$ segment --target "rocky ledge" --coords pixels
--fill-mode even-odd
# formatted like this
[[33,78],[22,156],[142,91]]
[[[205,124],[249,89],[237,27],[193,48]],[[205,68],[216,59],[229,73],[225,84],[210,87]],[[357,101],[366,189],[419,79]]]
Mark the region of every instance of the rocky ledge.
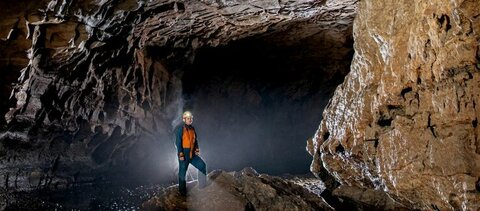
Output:
[[203,189],[199,189],[194,182],[187,184],[187,197],[181,197],[178,191],[178,186],[172,186],[166,189],[164,193],[145,202],[141,207],[145,210],[185,210],[193,208],[196,210],[296,210],[334,210],[322,198],[299,185],[279,177],[271,176],[264,174],[258,174],[253,168],[246,168],[238,172],[228,172],[220,170],[216,170],[208,174],[209,185]]
[[325,186],[321,180],[316,179],[313,175],[287,176],[272,176],[265,174],[260,174],[250,166],[238,172],[228,172],[221,170],[216,170],[208,174],[209,184],[205,188],[199,189],[195,181],[187,184],[188,193],[186,197],[181,196],[176,185],[167,188],[161,193],[142,204],[141,207],[144,210],[197,210],[409,210],[392,200],[386,193],[380,190],[373,190],[343,185],[334,190],[332,195],[325,195]]

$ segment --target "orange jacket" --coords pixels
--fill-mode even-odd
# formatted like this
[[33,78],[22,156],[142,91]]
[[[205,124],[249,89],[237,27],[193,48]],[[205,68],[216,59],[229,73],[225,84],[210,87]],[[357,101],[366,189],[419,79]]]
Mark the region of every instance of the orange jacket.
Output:
[[199,149],[198,147],[198,143],[196,134],[195,129],[193,126],[184,124],[183,125],[179,125],[176,129],[176,145],[178,156],[180,156],[184,155],[184,149],[188,149],[190,150],[189,155],[191,159],[193,156],[193,152],[194,152]]

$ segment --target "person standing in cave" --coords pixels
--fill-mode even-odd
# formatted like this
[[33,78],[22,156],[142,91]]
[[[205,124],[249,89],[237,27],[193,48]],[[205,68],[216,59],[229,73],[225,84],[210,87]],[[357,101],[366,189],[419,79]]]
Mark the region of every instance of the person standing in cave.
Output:
[[200,189],[206,186],[206,172],[207,174],[206,164],[200,156],[200,151],[198,143],[197,136],[195,129],[192,124],[193,122],[193,114],[189,111],[185,111],[182,115],[183,123],[176,127],[175,132],[175,142],[179,164],[178,180],[179,182],[179,191],[182,196],[186,196],[186,174],[189,164],[192,164],[198,171],[198,183]]

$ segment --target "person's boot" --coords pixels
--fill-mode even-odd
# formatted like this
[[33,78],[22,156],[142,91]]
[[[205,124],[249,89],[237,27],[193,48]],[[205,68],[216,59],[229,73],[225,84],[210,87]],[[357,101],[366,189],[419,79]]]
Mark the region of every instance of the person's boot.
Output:
[[186,197],[187,193],[186,194],[186,190],[179,190],[180,196],[185,197]]

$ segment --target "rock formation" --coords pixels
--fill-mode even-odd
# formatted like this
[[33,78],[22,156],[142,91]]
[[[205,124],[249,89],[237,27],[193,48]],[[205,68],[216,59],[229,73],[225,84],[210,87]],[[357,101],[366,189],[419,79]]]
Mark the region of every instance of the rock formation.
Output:
[[189,209],[198,210],[333,210],[410,210],[395,202],[382,191],[348,186],[341,186],[334,190],[334,196],[337,200],[333,207],[329,204],[320,196],[324,188],[323,183],[311,175],[305,175],[291,176],[285,175],[281,177],[262,174],[258,174],[252,167],[248,167],[238,172],[228,172],[221,170],[215,170],[208,175],[210,185],[205,188],[199,189],[194,181],[187,183],[188,193],[186,197],[179,195],[177,184],[167,188],[154,197],[144,202],[141,206],[144,210],[185,210]]
[[[391,198],[382,190],[376,190],[360,187],[349,186],[345,185],[341,185],[333,191],[333,196],[339,200],[341,206],[339,210],[393,210],[397,211],[404,210],[412,210],[401,205],[396,202]],[[344,207],[347,209],[342,209]]]
[[273,177],[265,174],[258,174],[253,168],[246,168],[239,172],[227,172],[219,170],[212,172],[208,175],[210,185],[201,189],[195,186],[195,183],[189,183],[189,192],[186,198],[179,195],[178,186],[173,186],[167,189],[164,194],[153,198],[143,204],[142,208],[146,210],[185,210],[189,209],[200,210],[332,210],[334,209],[324,202],[322,198],[308,191],[300,186],[277,177]]
[[313,156],[312,171],[320,174],[323,167],[342,184],[383,190],[395,200],[410,208],[440,210],[478,210],[480,206],[480,194],[476,186],[480,178],[480,143],[478,122],[479,114],[480,50],[480,2],[472,0],[442,1],[402,1],[390,0],[382,1],[367,0],[359,2],[359,9],[354,24],[355,53],[350,72],[343,83],[337,89],[323,114],[324,118],[309,150]]

